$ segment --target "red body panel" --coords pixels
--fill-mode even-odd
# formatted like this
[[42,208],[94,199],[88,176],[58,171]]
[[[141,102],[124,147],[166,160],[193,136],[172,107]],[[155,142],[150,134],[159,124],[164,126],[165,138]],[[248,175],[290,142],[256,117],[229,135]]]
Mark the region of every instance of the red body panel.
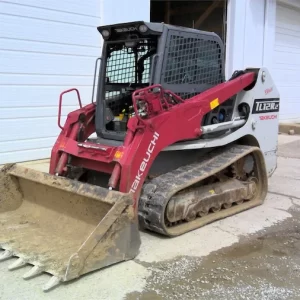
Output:
[[[185,101],[169,91],[165,91],[158,85],[145,88],[134,92],[132,97],[136,115],[129,119],[127,132],[123,145],[119,147],[110,146],[84,142],[95,130],[94,120],[95,114],[95,104],[90,104],[70,113],[60,134],[52,150],[50,168],[50,174],[64,175],[69,154],[72,158],[71,165],[80,166],[85,168],[112,174],[107,187],[116,188],[119,182],[119,192],[133,192],[136,206],[143,183],[156,156],[167,146],[179,141],[199,138],[202,133],[201,128],[202,118],[217,105],[222,103],[242,90],[247,87],[255,81],[255,73],[249,73],[214,87]],[[138,114],[138,104],[141,100],[146,106],[147,116],[143,118]],[[172,94],[174,102],[169,101]]]

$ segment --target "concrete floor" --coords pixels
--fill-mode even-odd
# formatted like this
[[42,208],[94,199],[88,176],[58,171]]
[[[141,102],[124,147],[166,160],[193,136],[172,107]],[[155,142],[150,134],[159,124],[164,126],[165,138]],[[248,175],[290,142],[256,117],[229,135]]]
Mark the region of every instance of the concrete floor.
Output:
[[[139,255],[133,260],[85,276],[69,284],[64,284],[47,293],[43,293],[41,288],[50,277],[44,274],[28,281],[22,279],[22,275],[30,268],[26,266],[14,271],[8,271],[7,267],[14,259],[0,263],[0,300],[47,299],[129,299],[281,299],[300,299],[300,159],[300,136],[279,135],[279,147],[278,168],[270,180],[268,195],[264,205],[209,225],[171,240],[147,233],[141,233],[142,243]],[[48,171],[48,161],[25,163],[33,168],[43,171]]]

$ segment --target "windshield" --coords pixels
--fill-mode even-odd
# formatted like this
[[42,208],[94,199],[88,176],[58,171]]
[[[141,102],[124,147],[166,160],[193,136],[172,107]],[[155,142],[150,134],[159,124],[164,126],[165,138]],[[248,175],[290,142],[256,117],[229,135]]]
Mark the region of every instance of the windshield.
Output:
[[128,89],[149,84],[150,70],[150,64],[152,56],[156,53],[156,47],[154,39],[144,39],[142,40],[129,40],[125,42],[115,42],[107,44],[107,58],[105,76],[105,99],[108,99],[121,93],[123,89]]
[[149,84],[152,60],[157,51],[157,37],[150,37],[152,38],[136,39],[130,39],[123,41],[108,42],[105,46],[106,58],[104,92],[104,119],[106,130],[115,132],[126,131],[126,125],[128,120],[133,112],[131,95],[136,90],[148,86]]

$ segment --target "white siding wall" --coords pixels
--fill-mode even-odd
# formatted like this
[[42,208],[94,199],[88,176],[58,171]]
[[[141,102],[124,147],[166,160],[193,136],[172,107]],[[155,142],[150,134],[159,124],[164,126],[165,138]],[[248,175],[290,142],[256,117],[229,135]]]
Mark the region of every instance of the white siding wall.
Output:
[[276,7],[276,0],[228,0],[228,12],[227,47],[226,77],[229,78],[235,70],[250,67],[259,67],[264,66],[272,69],[273,62],[272,57],[274,42],[274,35]]
[[[93,76],[95,59],[101,55],[101,49],[102,39],[96,27],[102,24],[108,24],[141,20],[150,21],[150,0],[91,0],[87,1],[75,0],[8,0],[0,2],[0,164],[6,163],[48,158],[59,131],[57,123],[58,98],[61,91],[74,87],[79,89],[84,103],[89,103],[91,99]],[[67,113],[76,108],[77,100],[75,94],[66,95],[63,110],[64,120]]]
[[299,2],[299,8],[283,5],[279,2],[277,7],[276,22],[275,48],[274,55],[274,77],[276,84],[279,89],[282,98],[280,110],[281,110],[280,119],[285,122],[291,122],[296,121],[300,122],[300,0]]
[[150,0],[104,0],[103,9],[103,24],[107,24],[122,23],[137,21],[143,21],[150,22]]
[[[54,0],[50,1],[42,0],[11,0],[0,2],[0,163],[14,162],[45,158],[49,157],[52,146],[59,132],[57,125],[57,119],[58,97],[61,91],[74,87],[78,87],[85,103],[90,102],[95,58],[101,55],[101,37],[96,28],[101,24],[101,0],[82,1],[78,0]],[[76,107],[76,95],[71,95],[66,98],[63,111],[64,115]]]
[[[280,93],[281,98],[280,113],[280,121],[300,121],[300,59],[300,0],[229,0],[228,9],[228,22],[226,75],[228,79],[234,70],[250,67],[267,67],[270,71],[273,79]],[[284,3],[289,6],[283,6],[277,2]]]

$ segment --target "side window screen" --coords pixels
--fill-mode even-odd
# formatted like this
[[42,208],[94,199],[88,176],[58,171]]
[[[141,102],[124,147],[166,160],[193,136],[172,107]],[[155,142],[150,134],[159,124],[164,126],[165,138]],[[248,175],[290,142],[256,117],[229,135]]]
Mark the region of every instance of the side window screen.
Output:
[[[154,41],[148,40],[140,40],[135,47],[126,47],[124,42],[120,42],[110,43],[108,46],[108,56],[105,74],[107,83],[106,81],[105,91],[106,89],[105,100],[121,94],[121,90],[122,86],[117,84],[125,84],[129,86],[130,84],[147,83],[149,82],[151,56],[157,51],[150,53],[151,49],[155,49],[155,45]],[[113,89],[110,85],[114,85]]]
[[152,57],[156,54],[157,44],[157,39],[156,38],[137,39],[133,39],[126,41],[115,41],[111,42],[106,45],[106,53],[107,57],[105,71],[105,83],[104,87],[105,103],[115,116],[117,116],[122,113],[124,109],[131,105],[132,101],[131,97],[132,89],[141,88],[148,85],[150,77],[151,61]]
[[212,85],[221,83],[222,81],[221,51],[220,46],[216,41],[190,37],[186,37],[171,35],[169,45],[167,49],[166,63],[163,77],[163,81],[168,84],[207,84]]

